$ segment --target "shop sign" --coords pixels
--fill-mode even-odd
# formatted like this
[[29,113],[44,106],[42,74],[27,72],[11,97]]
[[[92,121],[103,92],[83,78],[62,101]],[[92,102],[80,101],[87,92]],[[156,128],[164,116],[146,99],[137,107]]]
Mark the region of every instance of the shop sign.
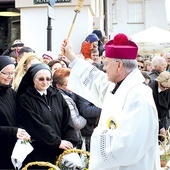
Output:
[[[34,0],[34,4],[44,4],[48,3],[48,0]],[[55,0],[55,3],[60,3],[71,2],[71,0]]]

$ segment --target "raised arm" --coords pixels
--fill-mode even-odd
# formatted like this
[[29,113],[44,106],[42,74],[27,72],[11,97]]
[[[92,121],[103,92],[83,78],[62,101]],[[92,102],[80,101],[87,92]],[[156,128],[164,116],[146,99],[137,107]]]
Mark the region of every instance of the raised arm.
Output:
[[72,43],[71,44],[70,40],[64,40],[61,47],[61,50],[66,57],[72,62],[75,58],[77,58],[76,54],[73,52]]

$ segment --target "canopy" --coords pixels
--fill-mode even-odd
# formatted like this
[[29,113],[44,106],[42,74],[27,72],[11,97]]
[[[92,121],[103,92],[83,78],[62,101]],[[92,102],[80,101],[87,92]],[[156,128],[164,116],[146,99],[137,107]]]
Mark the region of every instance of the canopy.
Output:
[[167,52],[169,52],[170,48],[170,32],[159,28],[157,27],[151,27],[147,29],[132,35],[130,37],[132,40],[133,41],[138,44],[139,49],[139,53],[143,55],[144,54],[155,55],[156,53],[161,54]]
[[157,27],[151,27],[147,29],[132,35],[130,37],[132,40],[133,41],[137,43],[147,43],[145,42],[149,43],[147,42],[152,43],[170,43],[170,32],[159,28]]

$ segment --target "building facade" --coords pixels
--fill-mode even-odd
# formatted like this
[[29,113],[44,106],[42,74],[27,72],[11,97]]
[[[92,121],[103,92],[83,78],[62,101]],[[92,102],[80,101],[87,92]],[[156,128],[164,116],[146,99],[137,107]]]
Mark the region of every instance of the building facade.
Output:
[[[16,8],[20,8],[21,18],[21,38],[24,43],[32,48],[40,55],[44,53],[47,49],[48,45],[48,29],[47,31],[48,23],[48,6],[47,1],[39,0],[16,0],[15,2]],[[90,33],[95,29],[99,29],[104,30],[103,13],[103,0],[85,0],[83,6],[81,10],[77,15],[72,31],[69,37],[73,43],[74,50],[76,53],[80,52],[81,43],[82,43],[89,33]],[[55,3],[50,12],[53,13],[53,9],[55,14],[52,14],[55,19],[51,19],[51,49],[54,55],[56,56],[61,53],[60,49],[62,41],[67,37],[73,22],[73,18],[75,17],[75,8],[77,4],[77,0],[71,0],[70,2],[62,0]]]
[[[20,37],[20,21],[19,12],[15,7],[15,0],[0,0],[0,38],[0,55],[8,48],[9,48],[13,41],[16,39]],[[19,15],[16,15],[17,14]]]
[[[89,33],[90,33],[95,29],[99,29],[110,38],[113,38],[114,35],[121,32],[126,34],[130,36],[131,35],[148,28],[154,26],[161,28],[168,31],[168,23],[166,15],[165,0],[85,0],[83,6],[81,10],[77,15],[70,37],[70,38],[73,43],[74,50],[76,53],[80,52],[81,44]],[[48,0],[15,0],[15,7],[20,10],[21,17],[20,18],[20,22],[21,26],[20,30],[21,34],[21,38],[24,43],[34,49],[37,53],[39,55],[43,54],[48,48],[48,20]],[[62,42],[68,35],[75,14],[74,10],[77,4],[78,0],[55,0],[56,2],[50,11],[53,18],[51,21],[51,50],[56,57],[60,52],[60,47]]]
[[[139,32],[147,29],[151,27],[157,27],[167,31],[169,30],[168,23],[167,14],[165,4],[165,0],[110,0],[108,6],[108,10],[107,10],[109,14],[108,17],[108,22],[109,20],[108,27],[109,37],[112,38],[116,34],[120,32],[126,33],[126,34],[130,36]],[[156,55],[161,55],[161,54],[169,51],[169,48],[166,48],[158,43],[156,44],[153,42],[147,43],[143,42],[138,44],[139,46],[139,50],[140,54],[150,58]],[[170,41],[169,39],[169,43],[170,45]]]
[[[165,0],[101,0],[85,0],[84,5],[81,10],[76,19],[70,38],[72,40],[75,52],[79,53],[81,44],[88,34],[90,33],[95,29],[99,29],[109,37],[109,38],[113,38],[114,35],[120,32],[122,32],[128,35],[131,35],[138,32],[148,28],[152,26],[156,26],[163,29],[168,30],[168,24],[166,15],[165,4]],[[21,13],[21,36],[22,40],[29,46],[33,48],[40,54],[47,49],[47,24],[48,20],[47,17],[48,13],[47,9],[48,7],[47,0],[15,0],[16,8],[19,8]],[[57,0],[53,8],[55,12],[54,20],[51,21],[52,31],[52,50],[54,53],[56,55],[60,53],[60,47],[62,42],[67,36],[73,20],[75,14],[74,9],[77,3],[77,0],[73,0],[68,2],[70,0]]]

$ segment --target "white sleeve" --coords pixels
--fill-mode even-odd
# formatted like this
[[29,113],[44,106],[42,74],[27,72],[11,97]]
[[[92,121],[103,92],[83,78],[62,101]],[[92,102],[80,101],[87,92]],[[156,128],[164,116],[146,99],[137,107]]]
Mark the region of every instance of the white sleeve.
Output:
[[107,74],[102,71],[101,71],[91,64],[86,61],[82,59],[76,58],[71,64],[72,70],[70,75],[68,84],[68,88],[74,92],[88,100],[97,106],[101,108],[103,101],[105,95],[109,85],[110,85],[111,82],[108,81]]

